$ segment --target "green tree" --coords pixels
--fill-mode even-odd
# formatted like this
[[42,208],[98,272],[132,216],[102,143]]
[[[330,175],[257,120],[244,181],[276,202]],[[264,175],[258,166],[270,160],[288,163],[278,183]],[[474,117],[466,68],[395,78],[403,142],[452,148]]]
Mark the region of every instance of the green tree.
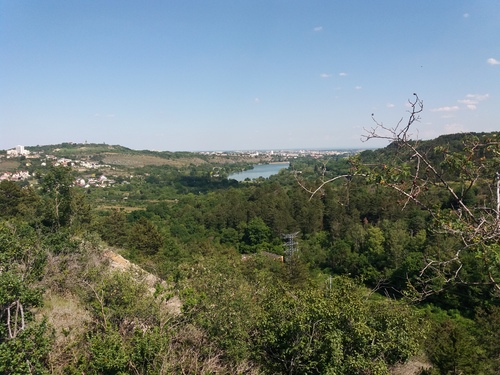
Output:
[[220,256],[210,259],[198,257],[196,266],[190,268],[190,277],[183,282],[182,296],[184,301],[183,312],[192,322],[203,329],[214,344],[223,351],[225,359],[231,361],[248,360],[251,354],[252,343],[255,327],[261,308],[255,299],[260,288],[251,284],[244,278],[240,268],[241,261],[239,256],[235,258],[224,256]]
[[24,194],[23,193],[21,187],[14,182],[6,180],[0,181],[0,209],[1,215],[5,217],[9,217],[16,216],[19,211],[18,207],[20,204]]
[[366,235],[365,246],[367,251],[371,257],[377,257],[383,255],[384,251],[384,242],[385,240],[383,232],[379,227],[369,226],[366,230]]
[[416,314],[402,305],[388,301],[366,299],[359,288],[351,280],[340,278],[335,278],[328,289],[313,288],[297,290],[292,290],[279,286],[272,287],[262,303],[265,313],[259,322],[256,343],[260,359],[272,373],[301,374],[358,374],[362,373],[389,374],[389,366],[407,359],[417,351],[425,330]]
[[479,341],[484,349],[484,355],[482,361],[485,362],[485,373],[490,374],[496,374],[500,373],[500,307],[496,306],[497,307],[492,307],[487,311],[483,310],[479,311],[477,318],[477,322],[479,329]]
[[141,217],[136,223],[131,226],[128,237],[128,244],[133,248],[147,255],[154,255],[162,248],[164,239],[161,233],[153,222],[145,217]]
[[100,234],[101,238],[109,244],[115,246],[119,246],[123,247],[127,243],[129,223],[127,221],[126,215],[123,211],[113,210],[108,215],[101,217],[98,221],[96,230]]
[[0,373],[13,374],[40,373],[47,373],[45,365],[49,349],[50,338],[45,322],[38,323],[34,321],[33,308],[41,306],[42,300],[42,291],[37,285],[43,275],[46,257],[34,230],[24,223],[10,222],[0,222]]
[[426,342],[426,352],[432,363],[439,371],[439,374],[450,374],[454,375],[465,374],[474,374],[481,373],[483,367],[480,358],[478,350],[478,344],[473,336],[462,322],[448,318],[445,320],[435,322],[430,332],[428,340]]
[[129,373],[129,357],[127,348],[120,335],[116,330],[110,330],[107,332],[99,333],[89,336],[89,352],[90,350],[89,366],[92,371],[99,374],[108,375],[124,375]]
[[5,180],[0,182],[0,216],[7,218],[11,218],[17,216],[25,216],[29,219],[32,219],[38,203],[38,197],[33,190],[27,187],[23,188],[18,184],[12,181]]
[[260,250],[269,250],[271,239],[271,230],[259,216],[250,220],[247,224],[243,226],[243,233],[242,240],[245,246],[242,245],[241,249],[248,253],[251,252],[255,253]]
[[[378,139],[388,140],[392,143],[378,155],[382,156],[379,162],[363,164],[361,158],[356,159],[357,169],[356,175],[363,175],[368,182],[378,184],[398,193],[403,207],[414,205],[425,211],[432,220],[434,230],[457,239],[462,243],[460,247],[437,256],[427,257],[425,264],[421,271],[421,283],[414,288],[422,291],[422,299],[432,294],[429,286],[437,277],[444,281],[443,285],[452,284],[457,281],[461,284],[471,286],[481,284],[495,290],[496,296],[500,295],[500,248],[497,244],[500,240],[500,174],[498,167],[500,160],[500,146],[499,133],[481,134],[472,134],[450,137],[447,144],[427,144],[411,138],[412,126],[419,121],[424,108],[422,100],[414,93],[414,99],[409,101],[409,115],[407,121],[400,120],[395,127],[389,127],[374,119],[375,125],[364,134],[365,140]],[[476,266],[481,268],[482,280],[467,280],[465,270],[470,254],[481,260]],[[480,197],[481,205],[473,204]],[[438,288],[435,293],[439,292],[443,288]]]
[[42,213],[42,223],[53,230],[57,230],[62,227],[67,227],[75,224],[90,223],[90,205],[86,204],[86,199],[84,194],[73,187],[74,181],[70,168],[62,166],[56,167],[50,167],[47,173],[39,176],[39,182],[41,187],[43,203],[41,207]]
[[73,182],[73,177],[71,176],[70,169],[62,166],[52,167],[43,176],[39,176],[39,182],[45,199],[45,204],[44,208],[45,214],[45,219],[49,225],[57,229],[61,226],[69,223],[72,214],[71,195],[71,189]]

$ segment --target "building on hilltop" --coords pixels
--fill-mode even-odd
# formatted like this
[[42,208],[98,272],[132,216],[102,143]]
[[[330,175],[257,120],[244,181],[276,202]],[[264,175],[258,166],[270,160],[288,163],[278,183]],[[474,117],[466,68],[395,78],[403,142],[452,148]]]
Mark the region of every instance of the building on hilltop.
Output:
[[31,154],[29,150],[25,150],[24,146],[20,145],[16,145],[15,148],[8,150],[7,151],[7,157],[28,156],[27,155]]

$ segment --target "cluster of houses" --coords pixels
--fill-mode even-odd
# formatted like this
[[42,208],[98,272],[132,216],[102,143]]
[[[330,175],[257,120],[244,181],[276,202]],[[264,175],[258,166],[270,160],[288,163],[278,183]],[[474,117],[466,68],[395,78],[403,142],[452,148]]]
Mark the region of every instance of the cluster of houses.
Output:
[[[44,168],[48,163],[54,166],[67,166],[79,171],[83,171],[101,168],[110,168],[110,165],[99,164],[98,162],[79,160],[74,160],[66,158],[58,158],[53,155],[43,155],[43,161],[39,165]],[[75,186],[86,187],[107,187],[115,183],[115,180],[106,178],[106,176],[102,175],[99,177],[92,177],[87,179],[79,178],[75,181]],[[14,148],[6,151],[6,155],[3,157],[10,158],[24,156],[27,158],[32,159],[42,158],[42,156],[38,153],[32,153],[21,145],[19,145]],[[15,172],[0,172],[0,181],[6,180],[13,181],[22,181],[30,179],[34,177],[27,171],[17,171]],[[25,164],[29,166],[30,162]]]
[[108,179],[106,176],[102,175],[100,177],[94,178],[93,177],[86,180],[82,178],[77,179],[75,182],[75,186],[84,187],[84,188],[95,187],[108,187],[116,182],[116,181],[112,179]]
[[74,160],[65,158],[61,158],[57,159],[53,156],[47,155],[47,159],[56,159],[51,163],[55,166],[69,166],[74,167],[79,170],[95,169],[102,168],[109,168],[112,166],[104,164],[100,164],[96,162],[79,160]]
[[5,172],[1,174],[0,175],[0,181],[6,180],[15,181],[20,181],[27,180],[32,177],[28,171],[17,171],[15,172]]
[[[79,178],[75,180],[74,185],[77,186],[86,188],[93,187],[109,187],[117,181],[110,179],[103,175],[99,177],[91,177],[86,180],[83,178]],[[0,174],[0,182],[5,180],[12,181],[22,181],[31,179],[33,176],[27,171],[18,171],[14,172],[4,172]]]
[[[66,166],[70,166],[83,169],[93,169],[110,167],[110,165],[106,165],[91,161],[78,160],[74,160],[66,158],[58,158],[53,155],[41,155],[40,153],[36,152],[33,153],[25,149],[25,147],[21,145],[18,145],[12,149],[6,150],[6,158],[10,158],[22,156],[25,156],[26,158],[33,159],[43,158],[50,162],[52,165],[57,166],[61,165]],[[42,162],[40,165],[45,166],[47,162]],[[59,150],[58,148],[53,151]]]
[[276,151],[272,150],[258,151],[211,151],[199,152],[204,155],[215,156],[236,156],[255,157],[262,156],[260,157],[276,158],[281,161],[285,161],[299,157],[309,156],[318,159],[328,156],[336,155],[343,156],[348,156],[361,151],[362,150],[351,150],[345,149],[347,150],[282,150]]

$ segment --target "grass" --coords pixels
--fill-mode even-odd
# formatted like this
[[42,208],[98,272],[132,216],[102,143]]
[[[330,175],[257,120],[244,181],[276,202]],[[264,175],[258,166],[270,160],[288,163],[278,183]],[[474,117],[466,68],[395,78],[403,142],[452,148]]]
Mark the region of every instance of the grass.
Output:
[[5,171],[13,171],[18,170],[20,166],[20,162],[18,160],[6,159],[2,159],[4,158],[0,159],[0,172]]

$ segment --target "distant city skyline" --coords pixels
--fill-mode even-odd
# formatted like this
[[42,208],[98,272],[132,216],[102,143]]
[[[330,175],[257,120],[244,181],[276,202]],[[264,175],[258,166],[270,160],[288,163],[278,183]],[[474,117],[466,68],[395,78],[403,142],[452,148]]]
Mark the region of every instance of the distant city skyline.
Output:
[[225,0],[180,2],[168,0],[160,2],[114,1],[65,1],[0,0],[0,149],[6,150],[19,145],[31,146],[66,142],[118,144],[129,148],[165,151],[316,149],[354,149],[384,147],[388,142],[360,142],[365,129],[373,125],[371,114],[388,126],[394,126],[407,115],[407,102],[415,91],[424,102],[422,118],[413,131],[414,138],[427,139],[450,133],[500,131],[500,0],[482,1],[448,0],[421,3],[396,0],[366,1],[239,1]]

